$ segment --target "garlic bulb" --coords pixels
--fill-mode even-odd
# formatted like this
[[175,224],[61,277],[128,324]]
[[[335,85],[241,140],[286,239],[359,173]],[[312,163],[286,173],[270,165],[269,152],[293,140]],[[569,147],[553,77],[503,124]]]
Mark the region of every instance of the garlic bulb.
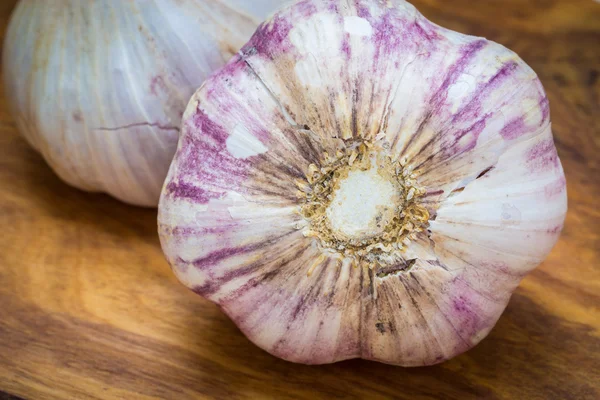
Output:
[[474,347],[492,329],[521,279],[547,256],[559,236],[566,213],[565,177],[553,143],[547,98],[534,72],[514,53],[496,43],[446,30],[428,21],[407,1],[331,0],[304,0],[284,9],[262,24],[240,53],[195,93],[184,114],[178,149],[164,185],[159,206],[159,232],[166,257],[180,280],[192,290],[218,304],[253,342],[274,355],[295,362],[319,364],[357,357],[405,366],[433,365]]
[[29,0],[20,2],[15,10],[7,33],[3,56],[5,85],[19,130],[65,182],[84,190],[105,192],[123,201],[137,205],[157,206],[160,190],[176,147],[180,122],[185,106],[194,91],[211,72],[222,66],[249,38],[260,22],[280,4],[281,0],[263,0],[250,2],[243,0],[142,0],[123,1],[101,0]]

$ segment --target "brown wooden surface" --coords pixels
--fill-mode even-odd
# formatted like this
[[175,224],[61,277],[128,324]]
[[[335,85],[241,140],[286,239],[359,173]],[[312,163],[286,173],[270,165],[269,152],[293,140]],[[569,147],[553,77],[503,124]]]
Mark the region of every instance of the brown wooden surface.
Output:
[[[190,292],[176,281],[161,253],[156,232],[155,211],[127,206],[103,195],[85,194],[62,183],[17,133],[3,97],[0,106],[0,382],[0,399],[3,392],[29,399],[66,399],[311,398],[352,397],[356,398],[459,399],[600,399],[600,125],[600,4],[591,0],[414,0],[414,4],[433,21],[456,30],[493,39],[515,50],[537,71],[549,95],[557,147],[567,175],[570,208],[562,237],[546,262],[524,280],[491,335],[472,351],[436,367],[406,369],[357,360],[324,366],[296,365],[277,359],[258,349],[213,305]],[[1,0],[0,9],[2,32],[14,1]]]

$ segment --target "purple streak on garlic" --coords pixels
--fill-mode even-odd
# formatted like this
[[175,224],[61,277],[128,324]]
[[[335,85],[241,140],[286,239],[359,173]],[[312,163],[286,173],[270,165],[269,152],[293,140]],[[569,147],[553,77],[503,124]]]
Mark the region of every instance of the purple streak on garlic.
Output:
[[252,38],[224,69],[210,77],[194,95],[183,117],[183,133],[162,193],[159,208],[159,231],[164,252],[179,280],[196,292],[218,304],[254,343],[276,356],[295,362],[318,364],[359,357],[404,366],[430,365],[446,360],[473,347],[490,332],[522,278],[544,259],[558,238],[566,212],[566,189],[563,171],[552,140],[547,100],[536,74],[514,53],[495,43],[453,32],[431,23],[405,1],[328,1],[305,0],[286,8],[261,25]]
[[164,179],[176,148],[183,111],[193,92],[210,73],[223,66],[248,39],[261,20],[281,4],[281,0],[232,0],[151,0],[147,1],[77,0],[31,0],[20,2],[13,14],[6,38],[4,53],[4,82],[19,130],[64,181],[83,190],[105,192],[125,202],[146,206],[156,206]]

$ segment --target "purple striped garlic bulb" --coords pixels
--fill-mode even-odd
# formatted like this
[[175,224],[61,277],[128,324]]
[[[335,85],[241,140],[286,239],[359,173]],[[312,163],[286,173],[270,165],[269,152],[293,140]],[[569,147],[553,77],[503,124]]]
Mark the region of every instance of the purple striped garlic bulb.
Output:
[[263,18],[280,6],[280,0],[24,0],[17,4],[7,31],[3,52],[3,78],[8,100],[18,129],[26,139],[43,157],[62,180],[82,190],[106,193],[129,204],[157,207],[161,188],[177,145],[180,120],[190,96],[206,77],[226,63],[248,39]]
[[164,252],[178,278],[195,292],[219,305],[254,344],[283,359],[308,364],[328,363],[357,357],[405,366],[429,365],[444,361],[473,347],[491,331],[521,279],[546,257],[560,234],[566,211],[565,177],[552,140],[547,97],[535,73],[514,53],[496,43],[446,30],[430,22],[406,1],[332,0],[304,0],[287,7],[262,24],[238,55],[204,83],[191,100],[184,115],[182,133],[159,203],[159,231]]

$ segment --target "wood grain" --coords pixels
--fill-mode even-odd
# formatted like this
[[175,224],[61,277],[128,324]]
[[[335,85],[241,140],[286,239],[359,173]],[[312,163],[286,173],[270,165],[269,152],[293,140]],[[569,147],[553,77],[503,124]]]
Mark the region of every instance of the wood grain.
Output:
[[[294,398],[519,399],[600,399],[600,212],[597,206],[600,195],[600,3],[588,0],[492,0],[476,2],[469,0],[414,0],[414,4],[430,19],[451,29],[492,39],[514,49],[537,71],[549,95],[556,143],[567,175],[570,207],[562,237],[548,259],[523,281],[491,335],[472,351],[436,367],[405,369],[357,360],[316,367],[296,365],[275,358],[253,346],[215,306],[185,289],[176,280],[162,256],[157,237],[155,211],[127,206],[103,195],[83,193],[62,183],[17,133],[3,97],[0,103],[0,302],[0,393],[0,398],[53,399],[91,399]],[[3,32],[14,0],[0,3],[0,22]]]

